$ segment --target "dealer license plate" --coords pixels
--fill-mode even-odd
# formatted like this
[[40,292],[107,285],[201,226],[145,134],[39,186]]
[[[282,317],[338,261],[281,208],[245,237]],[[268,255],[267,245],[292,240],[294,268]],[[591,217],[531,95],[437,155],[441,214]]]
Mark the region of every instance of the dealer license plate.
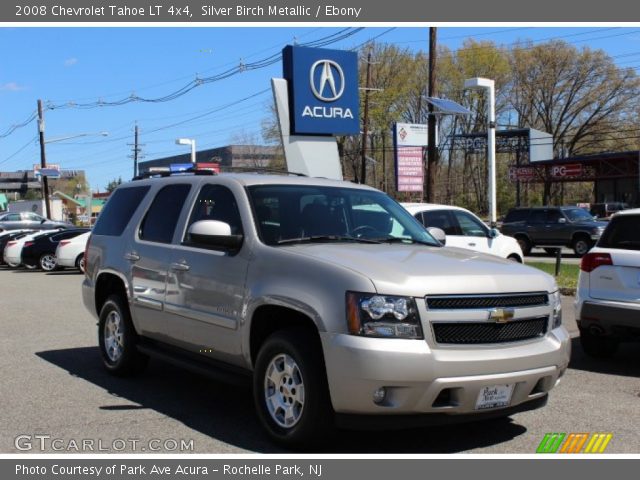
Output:
[[485,386],[480,391],[476,403],[476,410],[489,409],[508,406],[510,403],[513,390],[514,384],[508,384],[506,385],[499,385]]

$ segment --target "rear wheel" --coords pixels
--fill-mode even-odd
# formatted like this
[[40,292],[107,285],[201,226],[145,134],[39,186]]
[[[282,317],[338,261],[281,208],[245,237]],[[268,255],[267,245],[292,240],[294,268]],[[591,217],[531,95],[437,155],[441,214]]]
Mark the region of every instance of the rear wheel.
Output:
[[49,272],[55,270],[57,266],[57,263],[55,255],[50,253],[46,253],[41,256],[39,260],[39,266],[41,270]]
[[318,341],[310,331],[300,328],[295,328],[277,332],[268,337],[260,349],[255,364],[253,387],[255,403],[261,423],[273,439],[291,448],[301,448],[310,446],[321,441],[331,430],[333,423],[324,363],[321,348]]
[[526,256],[530,254],[532,247],[530,240],[526,237],[522,235],[520,235],[515,237],[524,255]]
[[591,239],[585,236],[578,236],[574,241],[572,246],[575,254],[580,257],[584,256],[591,248],[593,244]]
[[127,376],[143,370],[148,361],[148,357],[140,353],[136,348],[137,340],[137,335],[132,324],[128,308],[121,297],[117,295],[110,295],[101,309],[99,325],[99,345],[104,365],[110,373],[120,376]]
[[517,255],[516,254],[512,254],[507,257],[508,260],[518,263],[522,263],[522,259]]
[[619,343],[617,340],[609,336],[597,336],[585,329],[580,329],[580,341],[583,351],[589,356],[596,358],[609,358],[617,351]]

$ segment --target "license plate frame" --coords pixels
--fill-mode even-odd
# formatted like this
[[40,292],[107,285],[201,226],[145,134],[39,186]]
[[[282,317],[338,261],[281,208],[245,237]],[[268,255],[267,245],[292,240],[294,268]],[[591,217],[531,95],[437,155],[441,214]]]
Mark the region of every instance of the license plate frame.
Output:
[[507,407],[511,404],[511,400],[515,384],[498,384],[496,385],[488,385],[481,388],[476,399],[475,410],[484,410]]

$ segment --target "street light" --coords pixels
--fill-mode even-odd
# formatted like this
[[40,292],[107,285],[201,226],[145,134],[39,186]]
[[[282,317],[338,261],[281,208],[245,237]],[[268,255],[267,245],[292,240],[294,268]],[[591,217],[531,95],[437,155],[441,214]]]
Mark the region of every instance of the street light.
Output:
[[495,149],[495,84],[494,80],[478,77],[466,79],[463,86],[467,89],[486,89],[488,94],[487,110],[488,128],[488,138],[487,142],[488,150],[488,175],[489,205],[490,223],[492,228],[495,228],[497,222],[496,193],[496,172]]
[[196,163],[196,141],[195,139],[183,138],[180,138],[176,139],[175,143],[179,145],[190,145],[191,149],[191,162],[194,166]]
[[69,135],[67,136],[54,138],[45,140],[45,144],[63,141],[66,140],[89,136],[108,136],[110,132],[104,131],[100,132],[85,133]]

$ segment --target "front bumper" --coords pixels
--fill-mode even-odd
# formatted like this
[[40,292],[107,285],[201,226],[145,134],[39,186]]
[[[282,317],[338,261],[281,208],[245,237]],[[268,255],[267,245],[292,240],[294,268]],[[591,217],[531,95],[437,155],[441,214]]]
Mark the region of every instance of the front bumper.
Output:
[[[425,340],[381,339],[359,337],[343,334],[321,334],[331,398],[335,413],[377,415],[445,414],[450,416],[483,414],[487,410],[476,410],[476,401],[481,390],[486,386],[514,384],[510,405],[493,411],[503,410],[505,415],[510,408],[544,397],[553,388],[568,366],[571,348],[569,333],[562,327],[553,330],[542,339],[511,344],[487,345],[470,347],[454,346],[431,348]],[[388,394],[380,405],[373,402],[373,391],[384,386]]]

